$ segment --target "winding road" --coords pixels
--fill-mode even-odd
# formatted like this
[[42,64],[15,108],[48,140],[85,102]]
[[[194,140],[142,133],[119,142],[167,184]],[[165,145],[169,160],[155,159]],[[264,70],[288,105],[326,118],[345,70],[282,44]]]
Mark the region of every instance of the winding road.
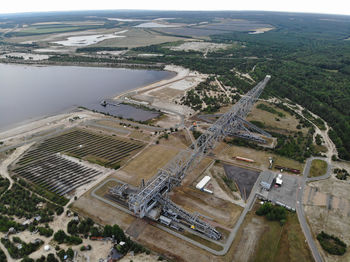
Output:
[[[296,210],[299,221],[304,234],[313,256],[316,262],[322,262],[324,261],[318,249],[313,237],[309,226],[306,220],[303,204],[303,193],[307,182],[317,181],[329,178],[331,174],[331,165],[326,158],[314,157],[310,157],[312,158],[307,159],[304,169],[303,173],[303,177],[300,185],[297,191],[297,201]],[[326,174],[318,177],[314,177],[310,178],[308,177],[310,170],[312,161],[316,159],[323,160],[327,162],[328,165]]]

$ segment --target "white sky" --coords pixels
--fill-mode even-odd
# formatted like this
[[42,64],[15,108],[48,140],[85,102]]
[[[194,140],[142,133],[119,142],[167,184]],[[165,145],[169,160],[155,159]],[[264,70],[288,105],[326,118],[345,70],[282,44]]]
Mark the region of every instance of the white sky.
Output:
[[300,12],[318,13],[341,14],[350,15],[350,0],[171,0],[84,0],[0,0],[0,13],[30,12],[43,11],[58,11],[81,10],[94,10],[117,9],[136,9],[159,10],[260,10],[277,11]]

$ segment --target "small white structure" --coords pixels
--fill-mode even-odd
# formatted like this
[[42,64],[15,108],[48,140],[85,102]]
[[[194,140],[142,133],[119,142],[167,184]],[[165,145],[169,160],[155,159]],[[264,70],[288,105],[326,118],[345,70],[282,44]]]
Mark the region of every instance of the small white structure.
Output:
[[209,176],[205,176],[196,186],[197,189],[202,190],[203,190],[203,189],[206,185],[211,179],[211,177]]
[[46,251],[46,252],[50,250],[50,246],[49,245],[45,245],[44,247],[44,251]]
[[283,182],[282,178],[282,174],[278,174],[278,175],[276,179],[276,184],[280,186],[281,186]]
[[168,226],[171,224],[171,219],[170,219],[166,217],[161,215],[159,219],[161,223],[162,223]]

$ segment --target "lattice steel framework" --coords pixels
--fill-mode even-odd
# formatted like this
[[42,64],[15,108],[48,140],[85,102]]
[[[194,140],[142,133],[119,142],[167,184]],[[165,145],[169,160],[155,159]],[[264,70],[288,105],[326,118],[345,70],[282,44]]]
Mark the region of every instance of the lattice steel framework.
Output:
[[[179,185],[186,174],[201,161],[208,152],[215,147],[216,143],[226,136],[231,135],[259,142],[265,142],[264,139],[249,130],[253,130],[270,138],[270,135],[252,124],[244,120],[248,114],[271,77],[267,75],[264,80],[260,82],[240,99],[229,111],[224,114],[187,149],[180,152],[164,167],[158,171],[156,175],[143,186],[139,188],[138,192],[134,194],[130,194],[128,200],[129,209],[136,215],[142,218],[158,203],[161,204],[165,213],[172,213],[194,226],[197,230],[202,232],[212,239],[219,239],[222,235],[208,224],[198,218],[198,216],[192,215],[177,206],[164,196],[174,186]],[[117,194],[121,195],[124,188],[120,188]]]

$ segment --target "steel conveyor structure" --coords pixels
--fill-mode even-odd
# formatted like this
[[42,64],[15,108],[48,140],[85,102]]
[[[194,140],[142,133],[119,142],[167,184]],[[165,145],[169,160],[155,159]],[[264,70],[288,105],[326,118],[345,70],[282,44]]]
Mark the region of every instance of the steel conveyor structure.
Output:
[[[191,228],[195,229],[210,238],[217,240],[221,238],[221,234],[213,227],[196,216],[188,213],[170,201],[166,195],[173,187],[179,185],[187,173],[199,163],[208,152],[214,148],[217,142],[221,140],[226,136],[234,136],[259,142],[267,142],[255,133],[249,130],[271,137],[270,135],[247,121],[245,119],[271,77],[268,74],[264,79],[242,97],[232,108],[213,123],[211,127],[204,132],[189,148],[180,152],[164,167],[159,170],[155,176],[144,185],[140,186],[139,190],[135,193],[128,195],[128,204],[129,208],[137,216],[141,218],[147,215],[150,210],[158,204],[162,206],[163,213],[172,215],[173,220],[179,218],[186,221],[191,224]],[[119,191],[119,195],[123,194]]]

